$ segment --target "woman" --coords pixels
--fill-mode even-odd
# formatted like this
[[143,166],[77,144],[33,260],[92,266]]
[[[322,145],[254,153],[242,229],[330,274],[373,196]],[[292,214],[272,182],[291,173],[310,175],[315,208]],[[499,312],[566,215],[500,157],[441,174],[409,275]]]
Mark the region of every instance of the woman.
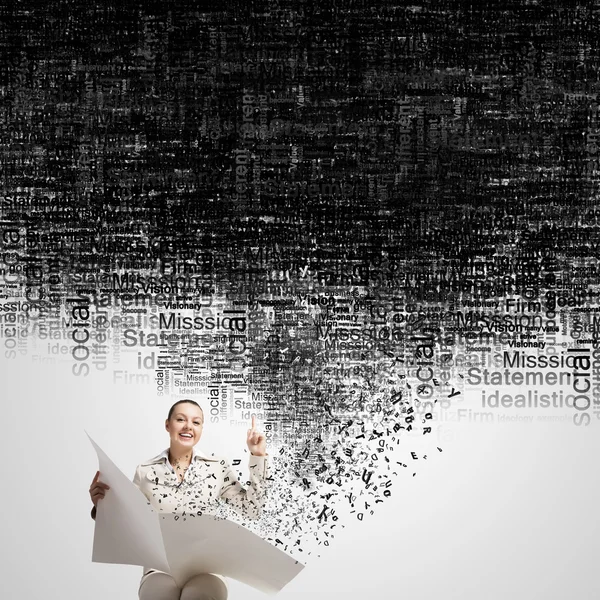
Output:
[[[144,494],[155,511],[181,514],[215,514],[218,509],[220,499],[231,505],[241,516],[252,519],[259,519],[266,499],[266,481],[269,476],[266,449],[266,437],[256,430],[255,417],[252,417],[251,427],[247,432],[247,445],[251,455],[249,461],[250,485],[247,489],[243,488],[228,461],[216,458],[210,458],[193,448],[201,438],[204,418],[202,409],[195,401],[185,399],[177,402],[170,408],[165,426],[170,438],[170,446],[160,454],[149,460],[138,465],[133,482]],[[180,589],[169,574],[152,569],[145,569],[138,591],[140,600],[227,600],[227,586],[224,578],[215,574],[203,574],[193,577]],[[95,520],[97,503],[104,497],[109,486],[99,480],[100,472],[96,472],[89,491],[93,503],[92,516]]]

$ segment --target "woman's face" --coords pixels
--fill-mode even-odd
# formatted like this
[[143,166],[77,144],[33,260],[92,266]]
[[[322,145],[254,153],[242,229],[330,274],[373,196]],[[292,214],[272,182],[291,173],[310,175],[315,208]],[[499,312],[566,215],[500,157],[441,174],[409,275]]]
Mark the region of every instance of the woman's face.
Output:
[[190,449],[199,441],[202,433],[203,423],[203,414],[200,408],[194,405],[187,403],[183,403],[176,406],[170,419],[166,421],[165,427],[170,436],[171,447],[189,448]]

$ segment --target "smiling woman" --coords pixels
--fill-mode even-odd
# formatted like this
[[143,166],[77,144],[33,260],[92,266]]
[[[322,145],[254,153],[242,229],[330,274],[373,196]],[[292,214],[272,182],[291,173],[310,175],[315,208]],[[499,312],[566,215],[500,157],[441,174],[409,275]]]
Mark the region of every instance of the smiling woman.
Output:
[[[221,500],[231,505],[241,517],[248,519],[259,519],[266,500],[266,481],[269,476],[265,436],[257,431],[254,415],[247,433],[247,446],[251,453],[249,461],[250,486],[243,489],[228,460],[207,456],[194,448],[202,436],[204,420],[202,408],[193,400],[186,399],[175,403],[170,409],[164,426],[170,437],[170,446],[158,455],[138,465],[133,482],[147,498],[154,511],[186,515],[216,514]],[[169,574],[145,567],[138,594],[141,600],[226,600],[228,591],[226,581],[221,575],[207,573],[195,576],[179,588]],[[91,517],[95,519],[97,502],[104,497],[109,487],[98,479],[101,473],[97,472],[90,487],[90,496],[94,505]]]

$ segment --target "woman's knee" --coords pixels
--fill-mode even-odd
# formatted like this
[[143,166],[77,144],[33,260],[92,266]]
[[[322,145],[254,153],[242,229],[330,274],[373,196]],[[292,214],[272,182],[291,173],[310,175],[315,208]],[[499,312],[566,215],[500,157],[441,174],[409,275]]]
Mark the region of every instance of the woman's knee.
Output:
[[138,595],[140,600],[180,600],[180,595],[181,591],[171,576],[165,573],[149,573],[141,584],[139,590]]
[[182,587],[180,600],[227,600],[227,587],[221,579],[211,574],[201,574],[193,577]]

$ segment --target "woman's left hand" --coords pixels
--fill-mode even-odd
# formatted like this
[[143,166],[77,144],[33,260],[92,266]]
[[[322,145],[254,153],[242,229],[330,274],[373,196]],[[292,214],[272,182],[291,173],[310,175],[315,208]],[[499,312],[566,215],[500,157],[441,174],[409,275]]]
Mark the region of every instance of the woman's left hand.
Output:
[[252,416],[251,428],[247,432],[247,446],[251,453],[256,456],[266,456],[266,436],[256,429],[256,421],[255,416]]

